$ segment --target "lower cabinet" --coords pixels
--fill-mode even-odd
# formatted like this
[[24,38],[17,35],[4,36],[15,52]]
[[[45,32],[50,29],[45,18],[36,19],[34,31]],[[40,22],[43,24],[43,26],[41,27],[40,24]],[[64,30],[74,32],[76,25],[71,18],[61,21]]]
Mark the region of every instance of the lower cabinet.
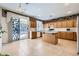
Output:
[[57,37],[61,39],[73,40],[76,41],[77,39],[77,37],[76,32],[58,32]]
[[74,33],[72,32],[66,32],[66,39],[73,40],[74,38]]
[[61,32],[58,32],[57,37],[60,38],[61,38]]
[[61,32],[61,37],[62,39],[66,39],[66,35],[67,37],[66,32]]
[[37,32],[31,32],[30,35],[31,35],[31,39],[33,39],[37,38]]
[[77,41],[77,34],[78,33],[74,32],[74,39],[73,40]]

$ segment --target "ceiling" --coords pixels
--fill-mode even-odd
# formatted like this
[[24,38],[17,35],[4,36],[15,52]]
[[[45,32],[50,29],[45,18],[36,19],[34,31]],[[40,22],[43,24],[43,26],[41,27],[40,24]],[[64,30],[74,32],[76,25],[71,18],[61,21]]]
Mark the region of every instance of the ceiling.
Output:
[[[79,13],[79,9],[78,6],[79,8],[79,3],[33,3],[25,4],[27,3],[23,3],[22,2],[21,7],[23,10],[24,11],[19,13],[24,13],[22,14],[33,16],[41,20],[48,20],[57,18],[70,15],[74,14],[78,14]],[[5,8],[12,11],[19,12],[16,10],[17,8],[18,3],[0,3],[0,7]]]

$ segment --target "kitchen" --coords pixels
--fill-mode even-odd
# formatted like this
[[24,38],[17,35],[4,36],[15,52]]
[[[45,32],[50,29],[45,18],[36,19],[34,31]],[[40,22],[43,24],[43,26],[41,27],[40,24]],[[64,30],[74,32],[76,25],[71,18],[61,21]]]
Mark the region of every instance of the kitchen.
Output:
[[[78,19],[79,15],[78,14],[74,14],[65,16],[53,18],[52,17],[51,19],[52,15],[49,15],[49,20],[48,18],[46,19],[47,18],[42,18],[39,14],[39,16],[27,16],[19,13],[4,9],[2,9],[3,13],[2,11],[2,15],[5,14],[3,15],[8,15],[6,16],[0,16],[0,17],[4,17],[2,18],[1,19],[1,23],[5,31],[8,31],[4,34],[3,35],[3,39],[4,39],[2,43],[4,44],[4,50],[3,51],[10,51],[10,50],[8,50],[12,48],[11,45],[12,42],[14,47],[18,46],[17,47],[19,46],[17,45],[22,45],[20,48],[21,49],[22,49],[22,46],[24,46],[24,47],[22,51],[28,51],[28,53],[27,54],[23,54],[24,55],[44,55],[42,54],[46,55],[76,55],[78,53],[79,49],[76,47],[78,47],[77,44],[79,44],[78,41],[79,37],[78,39],[79,35],[78,37],[78,23],[79,25],[78,21],[79,17]],[[15,37],[19,36],[19,40],[18,38],[15,38],[15,40],[12,40],[11,34],[13,34],[9,32],[11,31],[12,32],[11,28],[13,27],[9,27],[12,25],[9,25],[9,23],[12,17],[16,19],[18,19],[22,22],[19,23],[23,23],[19,25],[26,24],[22,26],[22,28],[20,28],[19,26],[19,30],[22,29],[23,32],[22,33],[24,36],[25,37],[21,39],[20,37],[21,35],[20,36],[18,35]],[[51,5],[55,6],[53,5],[55,4],[35,4],[38,5],[42,5],[44,7],[47,5],[49,7]],[[12,52],[14,53],[15,52],[14,56],[15,55],[19,55],[17,54],[15,49],[12,49],[14,50],[10,52],[12,53]],[[6,45],[9,44],[10,47],[7,46],[9,48],[6,50],[5,49],[6,49]],[[20,53],[20,55],[23,55],[21,54],[26,52],[22,52],[19,49]],[[65,4],[56,4],[58,8],[58,5],[63,5]],[[5,21],[7,25],[4,25],[3,22]],[[24,28],[28,29],[24,31],[23,27]],[[15,42],[19,42],[21,44],[19,44]],[[8,38],[7,38],[4,36],[8,36]],[[64,50],[65,54],[63,54],[63,52]],[[4,28],[7,27],[7,30]],[[51,53],[46,52],[48,51]],[[48,11],[47,15],[49,13]],[[60,16],[61,14],[60,12],[60,15],[58,14]],[[7,23],[6,21],[7,18]],[[61,51],[59,52],[56,51]],[[75,5],[74,3],[73,5]],[[41,19],[39,18],[41,17]],[[11,22],[10,24],[12,24]],[[48,47],[49,45],[49,49]],[[24,49],[27,49],[27,50],[26,50]],[[28,49],[30,49],[29,51]],[[30,7],[30,4],[29,5]],[[50,8],[51,10],[51,7]],[[21,34],[21,31],[20,32]],[[6,34],[8,35],[5,35]],[[31,46],[32,45],[34,46]],[[33,54],[32,53],[33,51]],[[39,51],[39,54],[38,53]],[[67,51],[67,54],[66,53]]]

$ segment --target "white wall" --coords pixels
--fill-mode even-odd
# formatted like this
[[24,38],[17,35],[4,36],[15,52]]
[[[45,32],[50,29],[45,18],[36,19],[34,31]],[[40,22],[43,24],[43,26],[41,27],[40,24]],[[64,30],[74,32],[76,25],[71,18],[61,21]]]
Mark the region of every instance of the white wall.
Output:
[[77,53],[79,53],[79,16],[77,16]]
[[6,18],[7,19],[6,17],[2,17],[2,8],[0,11],[0,20],[2,28],[3,31],[7,31],[2,35],[2,43],[6,43],[6,41],[8,38],[8,33],[7,22]]
[[[0,38],[0,53],[2,49],[2,38]],[[1,8],[0,10],[0,26],[1,24]],[[2,37],[1,33],[0,36]]]

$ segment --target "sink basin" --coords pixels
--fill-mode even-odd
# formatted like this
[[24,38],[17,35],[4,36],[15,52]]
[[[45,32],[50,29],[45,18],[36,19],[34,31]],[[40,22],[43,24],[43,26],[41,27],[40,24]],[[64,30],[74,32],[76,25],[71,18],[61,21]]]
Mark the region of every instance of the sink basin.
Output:
[[70,31],[70,28],[65,29],[68,31]]
[[55,30],[53,29],[49,29],[49,31]]

